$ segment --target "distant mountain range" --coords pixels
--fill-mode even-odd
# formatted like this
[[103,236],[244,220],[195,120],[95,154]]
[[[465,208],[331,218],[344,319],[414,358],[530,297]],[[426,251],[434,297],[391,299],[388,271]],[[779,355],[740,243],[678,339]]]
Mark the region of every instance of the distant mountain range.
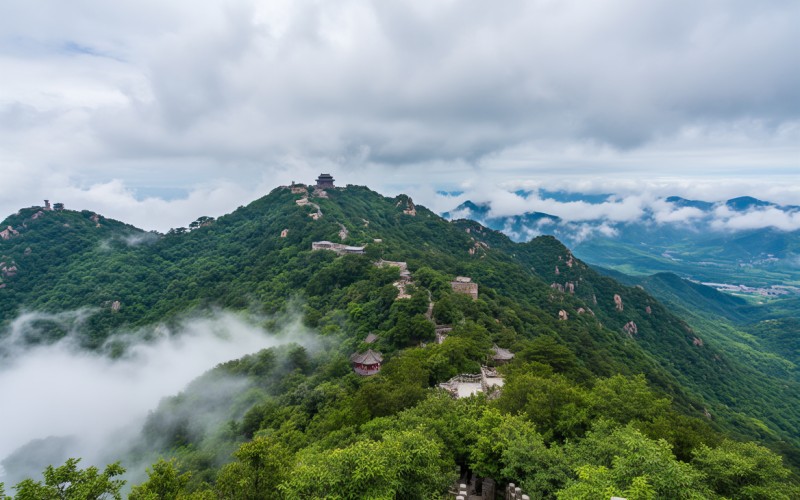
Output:
[[[542,234],[555,236],[572,248],[576,255],[591,263],[632,275],[648,275],[660,272],[671,272],[697,281],[736,286],[742,285],[757,289],[744,291],[766,295],[792,293],[791,289],[772,287],[800,285],[800,231],[790,225],[800,220],[800,206],[778,204],[747,196],[735,198],[722,202],[713,202],[670,196],[662,200],[666,210],[659,212],[646,207],[640,219],[630,222],[616,222],[600,216],[579,221],[570,221],[549,213],[536,212],[499,216],[493,215],[491,204],[466,201],[442,216],[449,219],[467,218],[503,232],[516,241],[525,241]],[[539,192],[539,196],[564,203],[579,201],[591,206],[607,201],[611,195],[586,195],[558,192]],[[518,196],[526,197],[531,193],[517,192]]]

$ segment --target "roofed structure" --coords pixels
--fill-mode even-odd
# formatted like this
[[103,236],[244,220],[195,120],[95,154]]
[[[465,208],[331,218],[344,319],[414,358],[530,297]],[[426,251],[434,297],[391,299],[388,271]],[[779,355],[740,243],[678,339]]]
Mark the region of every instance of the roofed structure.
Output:
[[374,333],[369,333],[365,339],[364,342],[368,344],[371,344],[375,342],[378,338],[378,336]]
[[492,348],[493,353],[491,359],[497,364],[502,364],[507,362],[514,358],[515,355],[510,351],[506,349],[498,347],[496,343]]
[[330,188],[334,188],[334,178],[329,174],[325,174],[323,173],[317,178],[316,183],[316,187],[322,189]]
[[350,356],[350,360],[352,364],[354,372],[363,376],[367,376],[377,374],[380,370],[383,358],[380,352],[374,351],[372,349],[368,349],[365,353],[355,353]]

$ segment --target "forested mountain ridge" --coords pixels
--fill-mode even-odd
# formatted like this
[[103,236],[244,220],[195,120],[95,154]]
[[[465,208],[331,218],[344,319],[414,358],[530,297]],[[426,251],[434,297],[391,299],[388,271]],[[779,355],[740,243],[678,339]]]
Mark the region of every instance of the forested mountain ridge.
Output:
[[[463,217],[478,221],[487,226],[504,232],[516,241],[526,241],[537,235],[546,234],[554,235],[569,245],[575,253],[591,263],[633,275],[642,276],[663,272],[671,272],[699,281],[764,288],[779,294],[788,292],[785,286],[797,286],[799,278],[797,260],[800,249],[800,232],[791,224],[784,223],[800,214],[800,207],[793,205],[779,205],[750,197],[742,197],[714,203],[671,196],[660,200],[660,213],[652,207],[645,208],[636,220],[617,221],[609,220],[602,215],[592,218],[592,208],[615,200],[611,195],[592,196],[573,192],[575,198],[564,198],[565,193],[551,193],[544,191],[537,196],[562,201],[578,201],[586,204],[585,219],[567,220],[543,212],[528,212],[516,215],[500,216],[493,212],[491,204],[466,201],[450,211],[442,214],[445,218]],[[520,191],[513,194],[522,198],[530,197],[532,193]],[[752,220],[760,220],[761,224],[753,224]]]
[[[195,474],[194,491],[215,487],[218,497],[237,498],[224,473],[213,473],[215,460],[198,456],[213,447],[236,452],[237,475],[248,475],[247,442],[266,446],[287,463],[271,465],[276,488],[287,496],[318,496],[302,480],[343,454],[391,454],[410,441],[431,444],[419,453],[429,461],[410,472],[442,471],[418,483],[436,489],[451,462],[496,479],[524,481],[547,497],[558,491],[608,482],[624,491],[646,484],[661,496],[670,490],[651,469],[627,478],[608,457],[556,459],[551,479],[536,479],[530,465],[543,457],[515,462],[500,449],[473,456],[463,446],[481,450],[479,438],[460,428],[448,434],[427,419],[431,414],[456,415],[491,432],[529,429],[520,438],[540,440],[557,455],[566,443],[606,438],[620,446],[629,439],[665,439],[651,450],[667,462],[673,452],[683,465],[693,460],[699,472],[691,488],[700,488],[705,470],[692,450],[715,449],[724,435],[760,440],[796,459],[798,410],[782,408],[779,401],[798,399],[797,385],[758,373],[704,341],[681,319],[640,288],[625,286],[591,269],[551,236],[520,244],[473,221],[447,221],[402,195],[391,199],[359,186],[327,190],[325,197],[283,187],[219,219],[201,218],[190,229],[157,236],[88,212],[49,211],[33,220],[34,207],[4,221],[15,233],[0,242],[0,256],[16,264],[17,272],[4,277],[0,306],[6,327],[21,310],[61,311],[88,307],[92,311],[82,328],[84,345],[97,348],[117,332],[215,308],[279,316],[300,304],[303,322],[331,341],[327,351],[311,356],[302,349],[269,351],[219,367],[213,372],[249,377],[264,391],[231,409],[229,433],[214,438],[177,429],[166,416],[180,414],[183,397],[166,403],[151,417],[144,435],[165,454],[182,458],[184,469]],[[507,368],[507,387],[498,401],[448,402],[427,389],[461,372],[475,371],[495,344],[519,354]],[[349,372],[346,355],[365,347],[361,340],[372,331],[380,338],[377,345],[387,359],[382,374],[365,380]],[[413,277],[408,299],[397,300],[397,268],[374,266],[379,259],[407,262]],[[364,256],[311,250],[311,242],[323,240],[366,246]],[[449,281],[456,276],[469,276],[480,287],[477,301],[451,291]],[[64,334],[59,324],[42,321],[30,340],[42,342]],[[454,331],[443,344],[432,344],[434,323],[454,325]],[[582,477],[576,468],[587,464],[607,468]],[[727,486],[707,486],[709,492],[726,492]],[[302,462],[316,452],[322,461]],[[626,403],[626,391],[640,391]],[[294,479],[287,472],[298,459]]]

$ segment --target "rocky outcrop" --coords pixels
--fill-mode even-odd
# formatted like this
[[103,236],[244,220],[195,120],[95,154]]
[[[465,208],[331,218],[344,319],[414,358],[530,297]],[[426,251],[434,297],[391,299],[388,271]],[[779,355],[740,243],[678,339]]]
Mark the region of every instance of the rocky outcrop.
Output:
[[703,347],[704,343],[703,343],[702,339],[698,338],[699,337],[694,337],[692,341],[693,345],[697,347]]
[[569,316],[566,310],[560,310],[558,314],[559,320],[565,321],[568,320]]
[[613,300],[614,300],[616,310],[620,312],[624,310],[623,302],[621,296],[618,294],[614,294]]
[[0,264],[0,273],[4,277],[12,277],[16,275],[19,269],[12,263],[7,264],[4,262]]
[[348,230],[343,224],[339,223],[340,230],[339,230],[338,234],[341,241],[345,241],[349,234]]
[[479,252],[484,251],[490,248],[488,244],[484,242],[480,241],[475,241],[472,246],[468,251],[469,255],[474,255]]
[[638,328],[635,322],[631,321],[630,321],[623,326],[623,331],[630,337],[632,337],[638,333]]
[[648,315],[652,314],[652,310],[650,306],[646,306],[645,311]]
[[560,275],[560,271],[558,266],[556,264],[554,272],[556,276],[557,275]]
[[117,312],[120,310],[121,306],[121,302],[117,300],[115,301],[113,301],[110,307],[113,312]]
[[5,230],[1,231],[0,232],[0,239],[7,240],[11,239],[12,237],[20,235],[19,234],[19,232],[15,230],[12,226],[9,225]]
[[416,209],[414,204],[411,198],[409,196],[407,199],[406,207],[403,211],[404,214],[412,216],[416,216]]
[[281,239],[282,238],[286,238],[288,235],[289,230],[287,229],[283,229],[280,234]]

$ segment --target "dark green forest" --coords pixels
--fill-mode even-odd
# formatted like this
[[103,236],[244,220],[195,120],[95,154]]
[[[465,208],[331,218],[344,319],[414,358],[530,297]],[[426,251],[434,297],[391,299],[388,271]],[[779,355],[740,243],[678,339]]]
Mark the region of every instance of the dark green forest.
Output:
[[[17,233],[0,242],[0,335],[8,335],[14,318],[26,311],[55,312],[85,310],[73,328],[44,317],[23,333],[26,343],[45,343],[76,334],[82,347],[120,357],[125,347],[113,341],[118,334],[226,310],[274,331],[294,317],[318,335],[314,347],[299,343],[268,349],[217,366],[151,411],[132,453],[103,469],[82,465],[78,458],[48,467],[41,476],[0,488],[0,498],[122,498],[124,469],[143,461],[150,464],[145,482],[129,485],[131,499],[394,498],[443,498],[464,477],[494,479],[499,494],[506,483],[518,484],[532,498],[592,499],[619,496],[629,499],[732,498],[800,498],[800,384],[796,369],[798,320],[788,317],[746,323],[753,315],[746,304],[661,278],[623,283],[586,265],[552,236],[519,243],[469,220],[447,221],[403,195],[390,199],[361,186],[346,186],[297,204],[304,195],[283,187],[217,220],[207,216],[165,234],[149,233],[87,211],[24,209],[1,223]],[[490,364],[493,345],[514,352],[513,361],[496,367],[505,380],[498,398],[477,395],[457,400],[437,385]],[[352,371],[349,356],[370,348],[383,353],[380,374],[363,378]],[[364,247],[364,254],[346,255],[310,248],[321,239]],[[381,260],[407,262],[411,275],[406,298],[398,298],[399,268],[374,265]],[[455,276],[468,276],[480,287],[477,300],[450,288]],[[215,425],[199,425],[198,408],[218,416]],[[452,326],[442,344],[435,341],[436,324]],[[242,381],[237,390],[211,390],[232,380]],[[378,336],[374,344],[364,343],[370,333]]]

